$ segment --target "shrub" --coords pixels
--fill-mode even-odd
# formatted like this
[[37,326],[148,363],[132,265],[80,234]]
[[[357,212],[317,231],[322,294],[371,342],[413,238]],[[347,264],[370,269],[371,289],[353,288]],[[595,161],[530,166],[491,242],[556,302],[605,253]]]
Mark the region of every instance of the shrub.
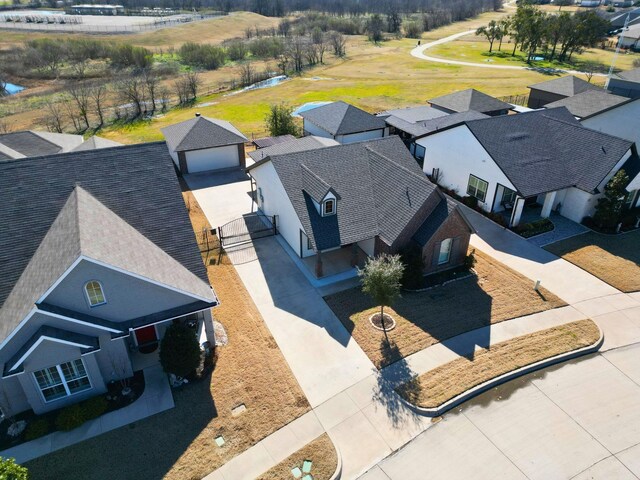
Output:
[[56,426],[58,430],[69,431],[81,426],[85,421],[85,416],[84,411],[80,404],[75,404],[61,410],[56,419]]
[[193,372],[200,364],[200,348],[194,330],[185,325],[176,323],[168,327],[161,342],[160,349],[160,361],[163,368],[166,373],[173,374],[180,377],[184,377]]
[[143,47],[138,47],[127,44],[122,44],[113,48],[110,55],[112,65],[116,68],[122,69],[125,68],[134,68],[140,70],[148,69],[153,63],[153,56],[150,51]]
[[424,263],[421,249],[416,246],[411,247],[407,247],[400,252],[402,262],[405,266],[401,280],[402,287],[408,289],[421,289],[424,285]]
[[48,434],[50,430],[50,426],[48,421],[44,418],[40,418],[33,421],[28,425],[26,431],[25,435],[25,439],[28,441],[34,440]]
[[266,126],[271,136],[278,136],[290,134],[297,137],[299,133],[299,129],[295,122],[294,118],[292,117],[293,107],[285,104],[272,104],[268,113],[265,119]]
[[246,44],[241,40],[233,40],[227,43],[227,54],[231,61],[237,61],[244,60],[248,53],[248,48]]
[[5,480],[28,480],[28,472],[27,468],[15,463],[15,459],[11,458],[5,459],[0,456],[0,479]]
[[462,203],[467,206],[471,208],[477,208],[477,206],[478,202],[476,198],[472,196],[466,196],[462,197]]
[[404,25],[405,36],[409,38],[413,38],[417,39],[421,38],[423,31],[423,27],[421,23],[417,22],[409,22]]
[[226,53],[222,48],[215,46],[198,44],[191,42],[187,42],[181,46],[178,52],[184,64],[209,70],[215,70],[224,64],[226,59]]
[[97,396],[85,401],[81,405],[85,420],[86,421],[96,418],[100,416],[106,412],[108,406],[108,402],[104,396]]
[[464,266],[465,268],[470,270],[474,267],[477,262],[477,260],[475,257],[475,249],[474,249],[466,256],[465,257],[464,262]]
[[502,226],[506,226],[507,222],[504,216],[499,213],[489,212],[491,213],[487,213],[487,217],[489,218],[496,223],[497,223]]

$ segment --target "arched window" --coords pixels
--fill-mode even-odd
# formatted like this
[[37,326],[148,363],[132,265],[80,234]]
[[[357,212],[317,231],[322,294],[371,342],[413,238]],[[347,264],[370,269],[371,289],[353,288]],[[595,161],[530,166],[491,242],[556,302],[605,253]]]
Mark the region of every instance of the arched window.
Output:
[[106,300],[101,283],[98,281],[94,280],[86,283],[85,286],[85,290],[90,306],[92,307],[104,304],[106,303]]

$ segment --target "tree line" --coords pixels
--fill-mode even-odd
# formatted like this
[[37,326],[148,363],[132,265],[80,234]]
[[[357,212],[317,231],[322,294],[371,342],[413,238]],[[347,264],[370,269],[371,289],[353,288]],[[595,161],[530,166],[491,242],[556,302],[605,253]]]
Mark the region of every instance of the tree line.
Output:
[[521,4],[514,15],[498,21],[493,20],[487,25],[477,29],[476,34],[487,38],[489,42],[489,53],[493,50],[494,43],[499,41],[497,50],[501,50],[503,40],[508,36],[513,42],[512,57],[518,48],[522,51],[527,53],[527,63],[531,63],[534,57],[541,51],[544,55],[546,60],[570,61],[575,53],[581,53],[585,48],[596,46],[606,35],[609,28],[609,22],[598,15],[595,11],[562,12],[550,14],[543,12],[534,5],[526,4]]

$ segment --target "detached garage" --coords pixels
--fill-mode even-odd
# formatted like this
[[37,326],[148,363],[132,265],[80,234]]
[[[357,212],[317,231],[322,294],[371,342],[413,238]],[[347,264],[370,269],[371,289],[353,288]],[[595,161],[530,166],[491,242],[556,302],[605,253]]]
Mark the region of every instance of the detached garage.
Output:
[[241,167],[245,168],[245,150],[244,145],[248,140],[244,135],[228,122],[221,120],[204,117],[197,114],[194,118],[162,129],[171,157],[181,173],[193,173]]

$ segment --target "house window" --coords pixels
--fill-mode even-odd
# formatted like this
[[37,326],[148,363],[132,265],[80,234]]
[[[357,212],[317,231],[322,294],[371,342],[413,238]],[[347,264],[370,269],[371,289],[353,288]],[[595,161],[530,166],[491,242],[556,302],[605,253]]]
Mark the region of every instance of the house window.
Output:
[[625,198],[625,207],[630,209],[634,207],[634,201],[636,196],[637,190],[634,190],[630,192],[629,191]]
[[451,250],[452,244],[452,238],[447,238],[441,242],[438,260],[438,265],[442,265],[448,263],[450,259]]
[[307,250],[313,250],[311,241],[309,237],[307,237]]
[[101,283],[98,281],[94,280],[86,283],[85,286],[85,290],[90,306],[92,307],[104,304],[106,303],[106,301]]
[[484,202],[486,198],[486,194],[488,189],[488,183],[473,175],[469,175],[469,181],[467,190],[467,194],[474,197],[480,201]]
[[90,389],[91,385],[82,359],[78,359],[73,361],[47,368],[33,373],[45,401],[48,402]]
[[516,192],[512,190],[505,187],[504,188],[502,198],[502,205],[509,204],[513,205],[515,202],[516,196]]
[[335,200],[331,199],[323,201],[323,215],[331,215],[335,214]]
[[415,150],[414,157],[419,160],[423,160],[425,158],[425,154],[426,152],[425,147],[419,144],[415,144]]

